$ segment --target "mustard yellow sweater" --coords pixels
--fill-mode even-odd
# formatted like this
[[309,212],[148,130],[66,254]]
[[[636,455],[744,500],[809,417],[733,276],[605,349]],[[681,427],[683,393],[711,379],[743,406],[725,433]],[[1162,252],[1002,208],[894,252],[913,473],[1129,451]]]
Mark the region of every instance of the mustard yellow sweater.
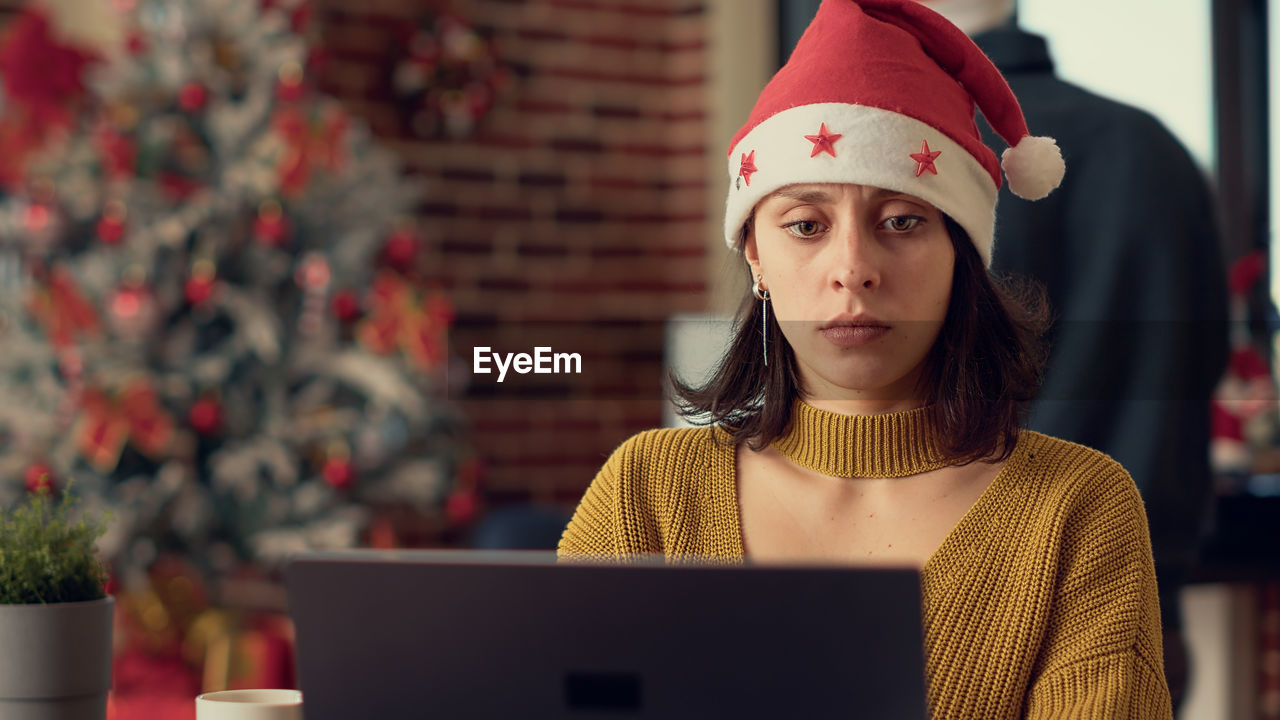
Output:
[[[1161,630],[1156,583],[1144,509],[1134,483],[1119,464],[1092,449],[1023,430],[1004,468],[921,570],[929,715],[934,719],[995,720],[1019,718],[1171,719],[1170,701],[1162,666]],[[559,545],[560,557],[657,553],[743,561],[744,553],[735,480],[735,450],[727,433],[717,428],[649,430],[628,439],[613,453],[587,490]],[[931,441],[926,410],[863,418],[835,415],[798,402],[788,433],[774,441],[774,447],[793,462],[836,477],[898,477],[945,465]]]

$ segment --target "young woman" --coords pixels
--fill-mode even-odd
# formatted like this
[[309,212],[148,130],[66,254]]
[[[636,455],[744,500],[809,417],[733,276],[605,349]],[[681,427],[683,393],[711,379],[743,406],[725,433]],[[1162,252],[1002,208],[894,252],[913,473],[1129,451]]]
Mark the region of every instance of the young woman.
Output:
[[[628,556],[646,553],[745,560],[880,562],[921,568],[930,712],[933,718],[1171,718],[1161,661],[1159,608],[1145,516],[1136,488],[1121,466],[1098,452],[1018,428],[1021,407],[1034,392],[1042,354],[1035,340],[1044,318],[989,279],[995,197],[1003,169],[1015,193],[1033,200],[1048,194],[1061,179],[1064,165],[1051,139],[1030,137],[1009,87],[964,34],[912,0],[824,0],[816,18],[731,145],[725,233],[728,244],[742,252],[753,279],[752,295],[728,354],[706,387],[679,389],[688,410],[710,420],[707,428],[648,431],[623,442],[594,479],[561,540],[561,556]],[[999,164],[972,124],[974,101],[1011,147]]]

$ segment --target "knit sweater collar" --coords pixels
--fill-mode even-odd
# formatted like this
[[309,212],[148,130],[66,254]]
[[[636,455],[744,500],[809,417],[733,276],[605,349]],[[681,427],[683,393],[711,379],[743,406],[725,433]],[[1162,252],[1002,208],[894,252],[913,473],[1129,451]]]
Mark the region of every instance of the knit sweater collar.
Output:
[[949,465],[936,442],[930,408],[926,407],[895,413],[860,416],[844,415],[819,409],[800,401],[795,401],[787,430],[773,441],[772,447],[793,463],[830,476],[852,478],[880,478],[901,477],[934,470]]

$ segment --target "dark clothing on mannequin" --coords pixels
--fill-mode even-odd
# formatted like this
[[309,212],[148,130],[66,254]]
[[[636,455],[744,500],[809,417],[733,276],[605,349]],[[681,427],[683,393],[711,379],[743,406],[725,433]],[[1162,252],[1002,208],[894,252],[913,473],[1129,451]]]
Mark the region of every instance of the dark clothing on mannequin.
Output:
[[[1023,201],[1002,187],[998,207],[993,270],[1030,276],[1045,284],[1055,317],[1049,369],[1031,415],[1029,428],[1103,450],[1131,472],[1146,502],[1165,627],[1180,627],[1176,591],[1197,558],[1211,487],[1208,457],[1210,395],[1224,368],[1227,354],[1225,277],[1211,200],[1203,177],[1183,147],[1157,120],[1140,110],[1097,96],[1057,78],[1044,39],[1009,26],[973,38],[1004,74],[1019,100],[1032,134],[1055,137],[1067,163],[1062,187],[1038,203]],[[982,123],[985,139],[994,148],[1004,144]]]

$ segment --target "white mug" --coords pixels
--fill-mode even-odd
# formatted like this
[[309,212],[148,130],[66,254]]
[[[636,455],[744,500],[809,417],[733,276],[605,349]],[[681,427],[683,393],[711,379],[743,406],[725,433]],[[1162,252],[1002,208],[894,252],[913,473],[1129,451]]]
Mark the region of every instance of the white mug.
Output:
[[196,697],[196,720],[302,720],[302,693],[297,690],[275,689],[244,689],[206,693]]

